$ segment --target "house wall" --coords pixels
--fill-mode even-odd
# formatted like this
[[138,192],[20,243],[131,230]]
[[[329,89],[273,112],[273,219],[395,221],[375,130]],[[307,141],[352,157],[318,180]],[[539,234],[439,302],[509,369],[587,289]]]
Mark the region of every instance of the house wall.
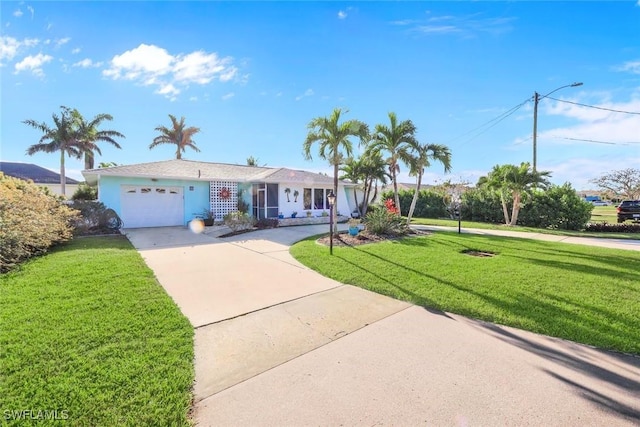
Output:
[[[290,217],[294,211],[298,213],[298,216],[306,216],[306,209],[304,209],[304,188],[320,188],[318,189],[332,188],[331,184],[325,186],[321,185],[305,185],[298,182],[292,183],[283,182],[279,184],[279,209],[285,217]],[[338,188],[338,192],[336,200],[337,211],[344,215],[349,215],[352,209],[348,201],[344,186],[339,184]],[[312,216],[317,216],[321,215],[324,209],[312,209]],[[290,189],[289,198],[287,202],[287,195],[285,192],[286,187]],[[293,196],[296,189],[299,193],[297,199]]]
[[[37,186],[44,187],[48,188],[52,193],[58,195],[62,195],[61,184],[46,184],[36,183]],[[65,184],[65,198],[69,200],[74,193],[75,193],[78,188],[79,184]]]
[[176,180],[158,179],[153,181],[149,178],[143,178],[102,176],[99,181],[99,200],[108,207],[113,209],[118,215],[121,215],[120,197],[122,185],[169,186],[183,187],[184,201],[184,223],[185,225],[196,216],[202,216],[204,211],[209,209],[209,193],[210,189],[208,181],[194,181]]

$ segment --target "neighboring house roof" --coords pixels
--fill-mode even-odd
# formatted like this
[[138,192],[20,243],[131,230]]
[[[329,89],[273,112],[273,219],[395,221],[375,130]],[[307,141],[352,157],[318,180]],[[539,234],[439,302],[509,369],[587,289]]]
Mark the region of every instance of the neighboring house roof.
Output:
[[[89,184],[97,182],[99,176],[138,177],[146,177],[160,179],[198,180],[203,181],[224,180],[240,182],[299,182],[303,184],[312,184],[321,185],[334,183],[332,178],[321,174],[285,168],[274,168],[216,163],[174,159],[172,160],[110,167],[81,171]],[[341,182],[346,185],[353,185],[349,183]]]
[[[14,162],[0,162],[0,171],[6,175],[25,180],[31,180],[37,184],[60,184],[60,175],[57,173],[34,164]],[[79,181],[68,177],[66,177],[66,184],[79,184]]]

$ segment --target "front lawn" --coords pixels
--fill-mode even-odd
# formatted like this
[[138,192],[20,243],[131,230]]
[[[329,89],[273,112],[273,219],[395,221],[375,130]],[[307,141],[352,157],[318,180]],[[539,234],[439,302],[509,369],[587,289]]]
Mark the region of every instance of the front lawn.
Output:
[[[503,224],[497,224],[468,221],[463,220],[461,223],[461,228],[476,229],[483,229],[504,230],[545,234],[579,237],[585,237],[608,238],[636,240],[640,238],[638,233],[579,231],[564,230],[517,226],[507,226]],[[458,220],[423,218],[412,218],[411,225],[428,225],[452,227],[458,228]],[[615,215],[613,221],[605,221],[611,223],[616,223]],[[598,222],[605,222],[603,219]]]
[[[450,233],[435,233],[425,237],[412,237],[399,240],[353,247],[334,247],[334,255],[330,256],[327,248],[310,239],[298,243],[291,248],[292,255],[305,265],[333,279],[420,305],[618,351],[640,354],[640,252],[617,250],[523,239]],[[477,257],[462,253],[465,249],[495,253],[493,257]]]
[[4,420],[26,419],[34,422],[37,417],[47,425],[94,426],[148,426],[163,425],[188,426],[193,376],[193,328],[159,284],[140,256],[125,238],[120,236],[82,238],[60,247],[49,254],[28,262],[18,271],[0,276],[1,313],[0,344],[0,392]]

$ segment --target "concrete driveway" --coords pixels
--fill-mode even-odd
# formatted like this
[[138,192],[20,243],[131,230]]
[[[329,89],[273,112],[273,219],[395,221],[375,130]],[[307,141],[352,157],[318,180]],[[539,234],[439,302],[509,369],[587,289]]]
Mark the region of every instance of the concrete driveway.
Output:
[[326,231],[326,227],[311,226],[266,230],[225,239],[193,234],[183,228],[127,230],[127,234],[166,289],[195,327],[195,420],[199,426],[250,425],[441,425],[628,426],[640,424],[640,358],[596,350],[582,345],[439,312],[433,312],[325,278],[297,263],[288,253],[288,245],[301,238]]

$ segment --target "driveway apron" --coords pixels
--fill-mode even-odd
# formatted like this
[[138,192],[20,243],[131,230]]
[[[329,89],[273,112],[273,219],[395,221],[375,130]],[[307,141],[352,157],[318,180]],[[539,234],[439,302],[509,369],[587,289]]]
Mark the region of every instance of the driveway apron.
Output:
[[326,225],[265,230],[223,239],[194,234],[182,227],[129,230],[125,232],[155,273],[159,281],[195,327],[195,369],[196,373],[194,418],[198,426],[413,425],[626,426],[640,426],[640,358],[597,350],[591,347],[418,307],[325,278],[298,263],[287,253],[290,244],[305,237],[326,231]]

